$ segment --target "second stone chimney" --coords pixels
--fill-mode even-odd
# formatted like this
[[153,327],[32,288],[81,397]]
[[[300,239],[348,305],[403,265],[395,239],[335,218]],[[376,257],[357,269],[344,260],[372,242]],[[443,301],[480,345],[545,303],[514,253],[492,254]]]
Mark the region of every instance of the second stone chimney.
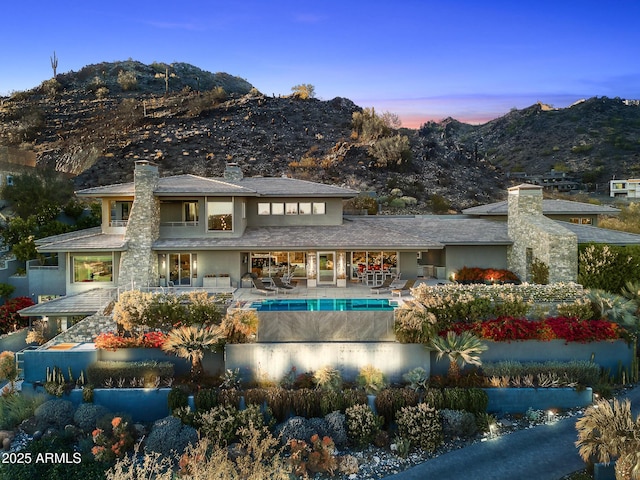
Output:
[[242,180],[243,176],[242,170],[238,164],[234,162],[227,162],[224,172],[224,178],[228,180],[235,181]]

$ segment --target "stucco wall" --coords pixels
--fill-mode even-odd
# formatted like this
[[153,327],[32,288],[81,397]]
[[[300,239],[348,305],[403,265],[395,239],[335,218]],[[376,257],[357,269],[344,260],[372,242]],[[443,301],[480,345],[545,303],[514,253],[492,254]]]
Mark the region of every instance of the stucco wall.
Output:
[[456,272],[464,267],[472,267],[501,269],[506,269],[508,264],[507,259],[507,246],[503,245],[487,246],[454,246],[448,245],[445,250],[446,254],[446,278],[450,277],[451,273]]
[[[280,198],[274,197],[267,197],[263,198],[248,198],[246,210],[247,216],[247,224],[250,226],[285,226],[308,225],[338,225],[342,224],[342,199],[338,198],[316,198],[304,197],[294,198],[284,197]],[[257,215],[259,201],[271,203],[278,202],[282,203],[293,202],[322,202],[326,203],[326,213],[322,215]]]

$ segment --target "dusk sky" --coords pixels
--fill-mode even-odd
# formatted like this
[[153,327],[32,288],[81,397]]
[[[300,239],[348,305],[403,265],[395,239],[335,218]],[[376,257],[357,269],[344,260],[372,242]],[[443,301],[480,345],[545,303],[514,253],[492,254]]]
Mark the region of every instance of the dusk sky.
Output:
[[33,88],[52,76],[50,57],[56,50],[59,74],[104,61],[137,60],[147,64],[154,62],[186,62],[211,72],[224,72],[244,78],[266,95],[291,93],[291,86],[307,82],[315,86],[317,98],[328,100],[338,96],[352,99],[357,105],[398,114],[406,127],[416,127],[428,120],[440,120],[449,116],[471,123],[483,123],[506,113],[513,108],[524,108],[539,101],[563,108],[582,98],[601,96],[640,99],[640,0],[508,0],[504,1],[478,0],[318,1],[165,1],[112,0],[108,2],[25,0],[3,4],[0,57],[0,95]]

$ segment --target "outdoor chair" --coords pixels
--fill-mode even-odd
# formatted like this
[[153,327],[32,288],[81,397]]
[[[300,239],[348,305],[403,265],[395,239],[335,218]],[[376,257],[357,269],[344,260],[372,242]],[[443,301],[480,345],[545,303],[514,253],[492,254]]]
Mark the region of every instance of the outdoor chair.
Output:
[[394,289],[391,290],[392,295],[398,294],[396,295],[401,296],[406,292],[409,292],[411,288],[415,285],[416,279],[408,279],[402,287]]
[[261,279],[257,278],[253,278],[252,280],[254,286],[258,292],[263,294],[266,295],[273,294],[273,295],[277,294],[277,290],[273,288],[267,287],[264,284]]
[[389,276],[388,276],[381,285],[373,287],[370,289],[371,293],[375,293],[377,294],[384,293],[388,292],[394,279],[393,277]]
[[286,293],[289,291],[293,290],[295,287],[285,284],[282,278],[277,276],[273,276],[275,277],[271,277],[271,279],[277,290],[279,291],[281,290]]

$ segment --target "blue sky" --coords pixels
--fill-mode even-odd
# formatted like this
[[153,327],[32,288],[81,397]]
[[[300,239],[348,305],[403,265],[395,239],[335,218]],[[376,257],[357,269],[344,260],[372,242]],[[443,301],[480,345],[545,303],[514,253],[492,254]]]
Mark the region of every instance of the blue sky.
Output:
[[50,55],[56,50],[59,73],[82,69],[85,65],[131,58],[143,62],[186,62],[212,72],[224,72],[244,78],[265,94],[288,94],[295,84],[312,83],[319,98],[327,100],[341,95],[361,106],[399,114],[405,126],[415,127],[428,120],[439,120],[448,116],[478,124],[539,101],[563,108],[581,98],[600,96],[640,99],[640,2],[636,0],[593,1],[589,0],[452,0],[342,1],[326,0],[321,2],[202,0],[165,1],[112,0],[108,2],[24,0],[3,5],[0,56],[0,95],[32,88],[51,77]]

